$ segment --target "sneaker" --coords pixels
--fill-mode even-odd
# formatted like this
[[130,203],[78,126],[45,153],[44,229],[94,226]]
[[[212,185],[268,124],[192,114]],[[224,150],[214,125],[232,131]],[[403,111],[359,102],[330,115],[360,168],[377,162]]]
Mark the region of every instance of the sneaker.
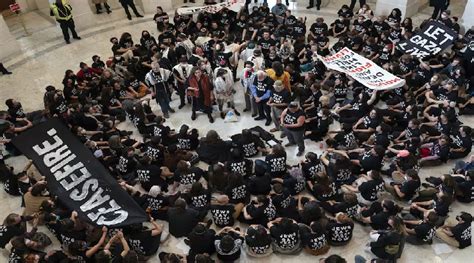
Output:
[[222,119],[225,119],[225,113],[223,112],[221,112],[220,115]]
[[253,117],[253,118],[257,116],[259,114],[252,114],[251,117]]
[[314,7],[315,6],[307,6],[306,9],[310,9]]
[[169,116],[170,118],[169,113],[165,113],[163,114],[164,118],[169,118]]
[[271,124],[271,120],[267,120],[265,123],[265,126],[269,126]]
[[235,114],[238,116],[242,115],[239,113],[241,112],[239,112],[235,109],[233,109]]
[[175,113],[175,110],[171,108],[169,108],[169,112],[174,113]]
[[283,131],[280,136],[280,138],[285,138],[287,136]]
[[145,16],[142,16],[144,15],[139,14],[135,15],[140,18]]
[[271,131],[269,132],[273,132],[271,133],[276,132],[280,130],[277,128],[273,128],[269,130]]
[[265,117],[261,116],[257,117],[253,119],[257,121],[267,119]]
[[74,39],[81,40],[82,38],[78,36],[77,37],[73,37]]
[[299,157],[303,155],[304,154],[304,150],[300,151],[297,151],[299,152],[295,155]]
[[193,112],[191,118],[193,121],[196,120],[196,114],[197,113]]
[[288,143],[283,146],[288,147],[296,145],[297,144],[292,143]]
[[246,108],[242,110],[244,111],[242,112],[246,112],[251,110]]
[[214,123],[214,120],[212,116],[210,115],[208,115],[209,121],[210,123]]
[[182,105],[181,103],[178,107],[178,109],[182,109],[185,105],[184,102]]
[[129,19],[127,20],[132,20],[132,17],[130,16],[126,17]]
[[66,44],[70,44],[71,43],[70,40],[66,40],[66,42],[65,40]]

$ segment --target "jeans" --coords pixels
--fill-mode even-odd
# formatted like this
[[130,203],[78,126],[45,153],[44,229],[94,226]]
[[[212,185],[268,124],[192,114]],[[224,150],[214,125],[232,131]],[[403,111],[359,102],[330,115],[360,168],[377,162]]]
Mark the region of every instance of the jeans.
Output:
[[278,130],[281,130],[280,119],[281,113],[282,115],[283,110],[276,107],[271,107],[272,119],[275,125]]
[[304,139],[304,131],[303,129],[299,130],[291,130],[287,128],[283,127],[282,126],[283,131],[287,136],[289,143],[298,145],[298,149],[299,151],[303,151],[305,150]]
[[170,107],[169,103],[170,103],[169,97],[166,91],[164,90],[157,90],[155,96],[156,102],[160,105],[161,111],[162,109],[163,114],[168,114],[169,112]]
[[70,37],[69,32],[70,29],[73,37],[74,38],[78,38],[78,36],[75,30],[75,26],[74,21],[75,20],[71,19],[66,21],[61,21],[59,22],[63,35],[65,41],[69,41]]

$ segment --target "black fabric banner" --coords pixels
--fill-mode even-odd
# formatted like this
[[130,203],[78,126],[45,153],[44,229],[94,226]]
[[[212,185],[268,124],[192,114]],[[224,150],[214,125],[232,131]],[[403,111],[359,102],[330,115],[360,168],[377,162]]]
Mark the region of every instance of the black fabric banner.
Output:
[[52,119],[31,128],[13,139],[13,144],[25,155],[32,160],[41,173],[46,177],[50,193],[57,196],[69,209],[77,211],[80,218],[96,225],[104,225],[110,227],[120,227],[132,224],[145,222],[148,218],[143,210],[120,186],[108,171],[78,139],[69,130],[66,126],[56,119]]
[[437,21],[430,21],[421,31],[414,35],[409,39],[398,43],[397,48],[407,54],[409,54],[418,58],[423,58],[427,56],[435,55],[450,46],[455,41],[457,37],[457,33],[453,30],[445,25]]

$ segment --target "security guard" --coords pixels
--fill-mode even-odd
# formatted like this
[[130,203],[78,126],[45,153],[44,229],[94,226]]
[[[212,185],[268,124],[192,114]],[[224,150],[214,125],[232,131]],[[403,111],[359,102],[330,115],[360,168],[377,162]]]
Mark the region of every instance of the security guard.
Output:
[[67,0],[56,0],[56,2],[51,4],[50,9],[51,10],[50,15],[55,17],[57,22],[59,23],[65,40],[67,44],[70,44],[70,38],[69,34],[68,29],[70,29],[74,39],[81,39],[77,34],[75,30],[75,26],[72,14],[72,8],[70,4],[69,4]]

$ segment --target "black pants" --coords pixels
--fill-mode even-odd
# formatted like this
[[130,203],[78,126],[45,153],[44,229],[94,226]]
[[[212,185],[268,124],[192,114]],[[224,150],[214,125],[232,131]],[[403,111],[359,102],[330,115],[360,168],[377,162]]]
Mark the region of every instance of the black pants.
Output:
[[131,1],[121,2],[122,5],[125,11],[128,18],[131,18],[131,15],[128,7],[130,7],[133,11],[136,16],[138,16],[140,15],[136,8],[135,4],[134,4],[133,0]]
[[73,37],[74,38],[78,38],[78,36],[75,30],[75,25],[73,19],[69,19],[71,20],[64,21],[60,21],[59,23],[64,37],[65,41],[69,41],[70,39],[69,31],[70,29]]
[[[102,6],[99,2],[99,4],[95,4],[96,10],[98,12],[102,10]],[[104,6],[107,11],[110,11],[110,7],[107,2],[103,4],[105,5]]]
[[9,72],[4,66],[1,62],[0,64],[0,73],[1,71],[4,75],[5,74]]
[[[349,8],[352,10],[353,10],[357,1],[358,0],[351,0],[351,3]],[[359,0],[360,7],[362,8],[363,5],[366,4],[366,0]]]
[[432,15],[432,19],[437,19],[441,13],[443,11],[447,8],[446,7],[436,6],[434,6],[433,14]]
[[[319,8],[320,8],[321,4],[321,0],[316,0],[316,7]],[[314,7],[314,0],[309,0],[309,5],[310,7]]]
[[266,101],[260,101],[257,105],[259,117],[263,117],[267,119],[265,120],[271,121],[271,110],[270,106],[267,105],[268,100],[264,100]]

